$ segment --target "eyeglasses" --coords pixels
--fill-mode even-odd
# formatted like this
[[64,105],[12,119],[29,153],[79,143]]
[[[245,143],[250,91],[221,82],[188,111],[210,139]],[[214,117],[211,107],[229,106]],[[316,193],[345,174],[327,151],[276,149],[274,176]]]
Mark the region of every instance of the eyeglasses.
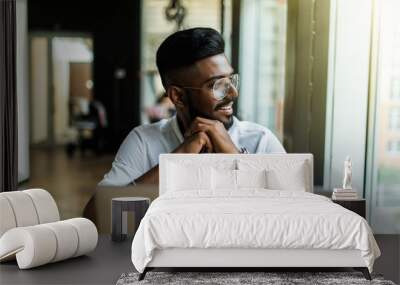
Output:
[[[232,87],[237,92],[239,85],[239,74],[233,74],[229,76],[217,79],[213,84],[212,86],[213,96],[216,100],[223,100],[231,90]],[[199,87],[193,87],[179,86],[182,88],[187,89],[191,89],[200,90],[205,88],[207,86]]]

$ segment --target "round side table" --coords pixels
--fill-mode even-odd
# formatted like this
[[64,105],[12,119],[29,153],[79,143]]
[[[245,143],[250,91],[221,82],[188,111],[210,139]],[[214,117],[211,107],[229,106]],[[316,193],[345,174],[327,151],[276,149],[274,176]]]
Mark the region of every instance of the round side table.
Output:
[[116,198],[113,198],[111,202],[112,214],[112,241],[122,241],[126,239],[127,235],[127,212],[134,212],[135,220],[135,224],[136,230],[139,225],[141,220],[144,216],[150,204],[150,199],[143,197],[120,197]]

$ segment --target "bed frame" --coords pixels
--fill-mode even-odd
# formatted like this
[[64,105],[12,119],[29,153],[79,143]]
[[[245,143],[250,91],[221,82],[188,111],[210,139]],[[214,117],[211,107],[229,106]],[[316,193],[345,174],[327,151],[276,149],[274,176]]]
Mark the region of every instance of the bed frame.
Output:
[[[219,268],[228,268],[237,271],[250,271],[275,268],[340,268],[349,267],[362,272],[367,281],[372,279],[359,250],[304,249],[264,249],[242,248],[209,248],[205,249],[189,248],[171,248],[169,249],[159,249],[154,252],[154,256],[145,269],[139,276],[139,280],[143,280],[147,272],[156,268],[201,268],[213,270]],[[273,163],[277,160],[296,161],[304,161],[308,166],[306,176],[308,176],[308,182],[305,188],[307,192],[313,192],[313,154],[234,154],[232,155],[224,155],[223,159],[228,161],[240,158],[241,160],[266,159],[269,163]],[[183,161],[197,163],[200,161],[207,163],[213,163],[221,160],[221,156],[214,154],[191,155],[189,154],[160,154],[160,195],[167,191],[168,176],[167,171],[169,162],[181,163]]]
[[218,268],[230,268],[236,271],[253,271],[255,268],[260,271],[263,269],[280,268],[340,268],[349,267],[362,272],[367,281],[372,279],[359,250],[339,250],[317,249],[240,249],[236,248],[216,249],[171,248],[171,249],[156,250],[152,260],[145,269],[139,276],[139,280],[143,280],[147,272],[157,268],[210,268],[211,271]]

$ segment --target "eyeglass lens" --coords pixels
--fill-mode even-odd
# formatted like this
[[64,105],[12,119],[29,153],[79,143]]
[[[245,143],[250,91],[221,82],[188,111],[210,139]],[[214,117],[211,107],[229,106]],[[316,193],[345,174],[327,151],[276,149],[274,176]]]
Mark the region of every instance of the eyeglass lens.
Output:
[[239,82],[238,74],[235,74],[228,77],[219,79],[214,83],[213,89],[214,97],[218,100],[223,100],[233,86],[237,91],[238,85],[238,80]]

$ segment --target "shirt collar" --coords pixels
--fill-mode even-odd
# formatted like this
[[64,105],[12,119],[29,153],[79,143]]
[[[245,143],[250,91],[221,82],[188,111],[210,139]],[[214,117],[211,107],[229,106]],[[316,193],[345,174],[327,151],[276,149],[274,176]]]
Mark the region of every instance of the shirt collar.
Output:
[[239,121],[234,115],[233,117],[233,123],[229,129],[228,128],[228,132],[231,136],[234,133],[238,126]]

